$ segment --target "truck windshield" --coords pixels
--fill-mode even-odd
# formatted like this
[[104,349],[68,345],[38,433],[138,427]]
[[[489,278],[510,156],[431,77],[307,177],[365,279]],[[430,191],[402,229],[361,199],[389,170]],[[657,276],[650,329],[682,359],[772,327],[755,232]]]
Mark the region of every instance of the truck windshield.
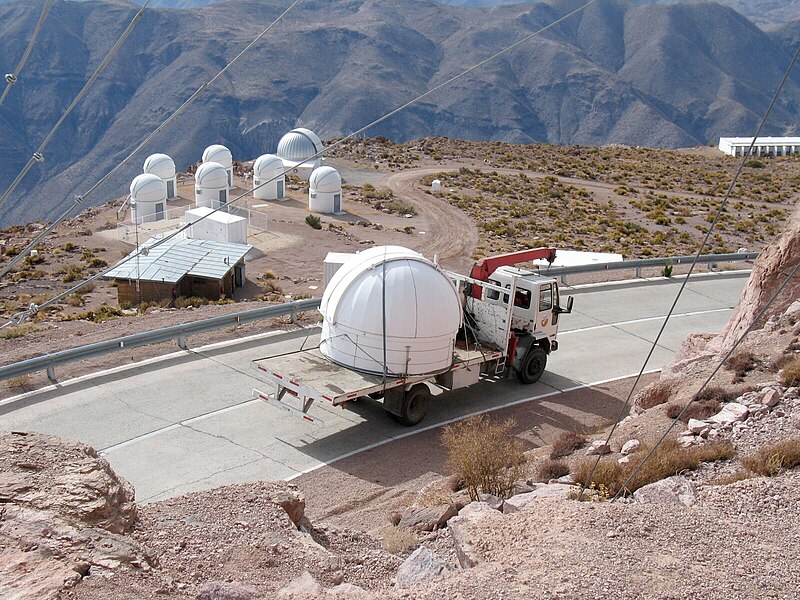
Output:
[[553,293],[552,284],[541,285],[540,290],[539,311],[547,311],[552,310],[553,306]]

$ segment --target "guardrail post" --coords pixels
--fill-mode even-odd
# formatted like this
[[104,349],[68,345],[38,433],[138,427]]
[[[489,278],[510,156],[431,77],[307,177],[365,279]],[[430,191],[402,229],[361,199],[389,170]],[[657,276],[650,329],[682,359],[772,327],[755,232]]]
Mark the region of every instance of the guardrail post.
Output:
[[641,267],[636,267],[635,270],[635,277],[637,278],[641,278]]
[[562,274],[560,278],[561,283],[566,286],[567,284],[567,274]]
[[184,350],[185,350],[189,349],[187,347],[185,335],[181,334],[182,335],[179,335],[177,339],[177,343],[180,348]]
[[299,326],[299,324],[297,320],[297,312],[293,305],[291,311],[291,321],[295,326]]
[[48,379],[53,382],[56,382],[56,378],[54,365],[51,364],[47,366],[46,371]]

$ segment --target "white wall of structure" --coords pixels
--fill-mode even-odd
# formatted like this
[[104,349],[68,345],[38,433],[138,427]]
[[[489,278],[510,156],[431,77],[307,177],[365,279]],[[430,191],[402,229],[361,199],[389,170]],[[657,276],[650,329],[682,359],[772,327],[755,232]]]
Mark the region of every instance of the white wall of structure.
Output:
[[228,184],[227,182],[228,189],[233,189],[233,160],[231,152],[227,147],[218,144],[207,147],[204,152],[202,158],[203,163],[213,162],[221,165],[226,169]]
[[333,214],[342,212],[342,182],[341,177],[336,169],[328,166],[323,166],[314,170],[309,179],[309,210],[316,213]]
[[285,200],[285,176],[283,175],[284,167],[283,162],[278,156],[271,154],[266,154],[261,156],[255,161],[253,169],[253,194],[254,198],[264,200]]
[[204,162],[197,170],[195,174],[195,186],[196,206],[216,209],[228,203],[228,172],[222,165],[212,162]]
[[131,203],[131,218],[134,223],[145,223],[158,221],[164,219],[167,199],[167,185],[161,178],[152,174],[141,174],[133,180],[130,187]]
[[212,208],[204,207],[186,210],[185,216],[186,222],[192,224],[188,231],[187,237],[195,239],[244,244],[247,244],[247,235],[248,223],[246,218],[232,215],[225,212],[213,212]]
[[163,180],[167,187],[167,198],[172,199],[177,198],[177,173],[175,164],[172,158],[165,154],[153,154],[146,159],[143,166],[143,172],[147,174],[151,174],[155,175]]
[[[792,155],[800,153],[800,137],[761,137],[756,139],[752,154],[754,156],[783,156]],[[738,137],[730,137],[728,138],[720,138],[719,149],[726,154],[733,156],[744,156],[747,152],[754,138]]]

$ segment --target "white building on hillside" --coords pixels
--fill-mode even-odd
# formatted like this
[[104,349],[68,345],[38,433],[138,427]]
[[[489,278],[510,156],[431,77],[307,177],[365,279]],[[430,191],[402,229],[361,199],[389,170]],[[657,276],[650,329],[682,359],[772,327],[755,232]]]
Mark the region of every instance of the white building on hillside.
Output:
[[165,209],[167,197],[167,185],[162,179],[155,175],[146,173],[137,176],[132,182],[130,188],[131,218],[134,223],[140,224],[163,220],[165,216]]
[[167,199],[172,199],[177,198],[176,166],[172,158],[165,154],[153,154],[146,159],[143,166],[143,172],[146,174],[154,174],[165,182],[167,189]]
[[309,210],[316,213],[333,214],[342,212],[341,200],[342,196],[342,180],[337,170],[329,166],[324,166],[314,170],[309,179]]
[[[755,156],[784,156],[797,154],[800,150],[800,137],[758,137],[751,153]],[[719,149],[725,153],[732,156],[744,156],[747,152],[754,138],[738,137],[729,137],[727,138],[720,138]]]
[[255,162],[253,168],[253,194],[254,198],[264,200],[280,200],[285,199],[285,186],[284,165],[282,160],[278,156],[271,154],[266,154],[259,157]]
[[202,163],[216,163],[224,167],[227,173],[227,185],[228,189],[233,189],[233,160],[231,152],[227,147],[218,144],[207,147],[204,152],[202,158]]
[[214,162],[204,162],[198,169],[195,175],[195,183],[196,207],[207,207],[215,209],[228,203],[228,171],[221,165]]
[[319,137],[311,130],[304,128],[296,128],[283,136],[279,142],[276,155],[283,161],[284,168],[289,169],[302,179],[307,181],[314,170],[322,165],[322,157],[311,158],[324,150],[323,145]]

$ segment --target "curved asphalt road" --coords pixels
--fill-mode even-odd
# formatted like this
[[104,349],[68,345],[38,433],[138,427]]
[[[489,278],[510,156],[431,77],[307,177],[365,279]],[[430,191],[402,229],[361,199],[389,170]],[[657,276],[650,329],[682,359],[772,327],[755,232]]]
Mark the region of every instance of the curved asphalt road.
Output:
[[[118,473],[134,483],[139,501],[153,501],[201,489],[250,480],[291,478],[346,455],[409,433],[408,429],[387,418],[378,402],[360,401],[346,411],[317,405],[311,410],[326,423],[319,429],[252,398],[252,388],[268,389],[249,364],[254,359],[295,350],[305,343],[313,346],[316,329],[189,351],[64,384],[59,389],[32,393],[0,403],[0,429],[39,431],[84,441],[102,452]],[[513,380],[489,382],[438,396],[420,429],[476,412],[528,401],[545,424],[575,421],[575,425],[597,420],[601,413],[590,406],[580,411],[558,405],[558,392],[637,373],[681,282],[677,279],[575,288],[575,311],[562,317],[559,351],[550,357],[547,374],[534,386],[524,386]],[[719,331],[724,326],[746,283],[745,275],[699,276],[691,280],[648,368],[654,370],[666,363],[688,333],[699,331]]]

